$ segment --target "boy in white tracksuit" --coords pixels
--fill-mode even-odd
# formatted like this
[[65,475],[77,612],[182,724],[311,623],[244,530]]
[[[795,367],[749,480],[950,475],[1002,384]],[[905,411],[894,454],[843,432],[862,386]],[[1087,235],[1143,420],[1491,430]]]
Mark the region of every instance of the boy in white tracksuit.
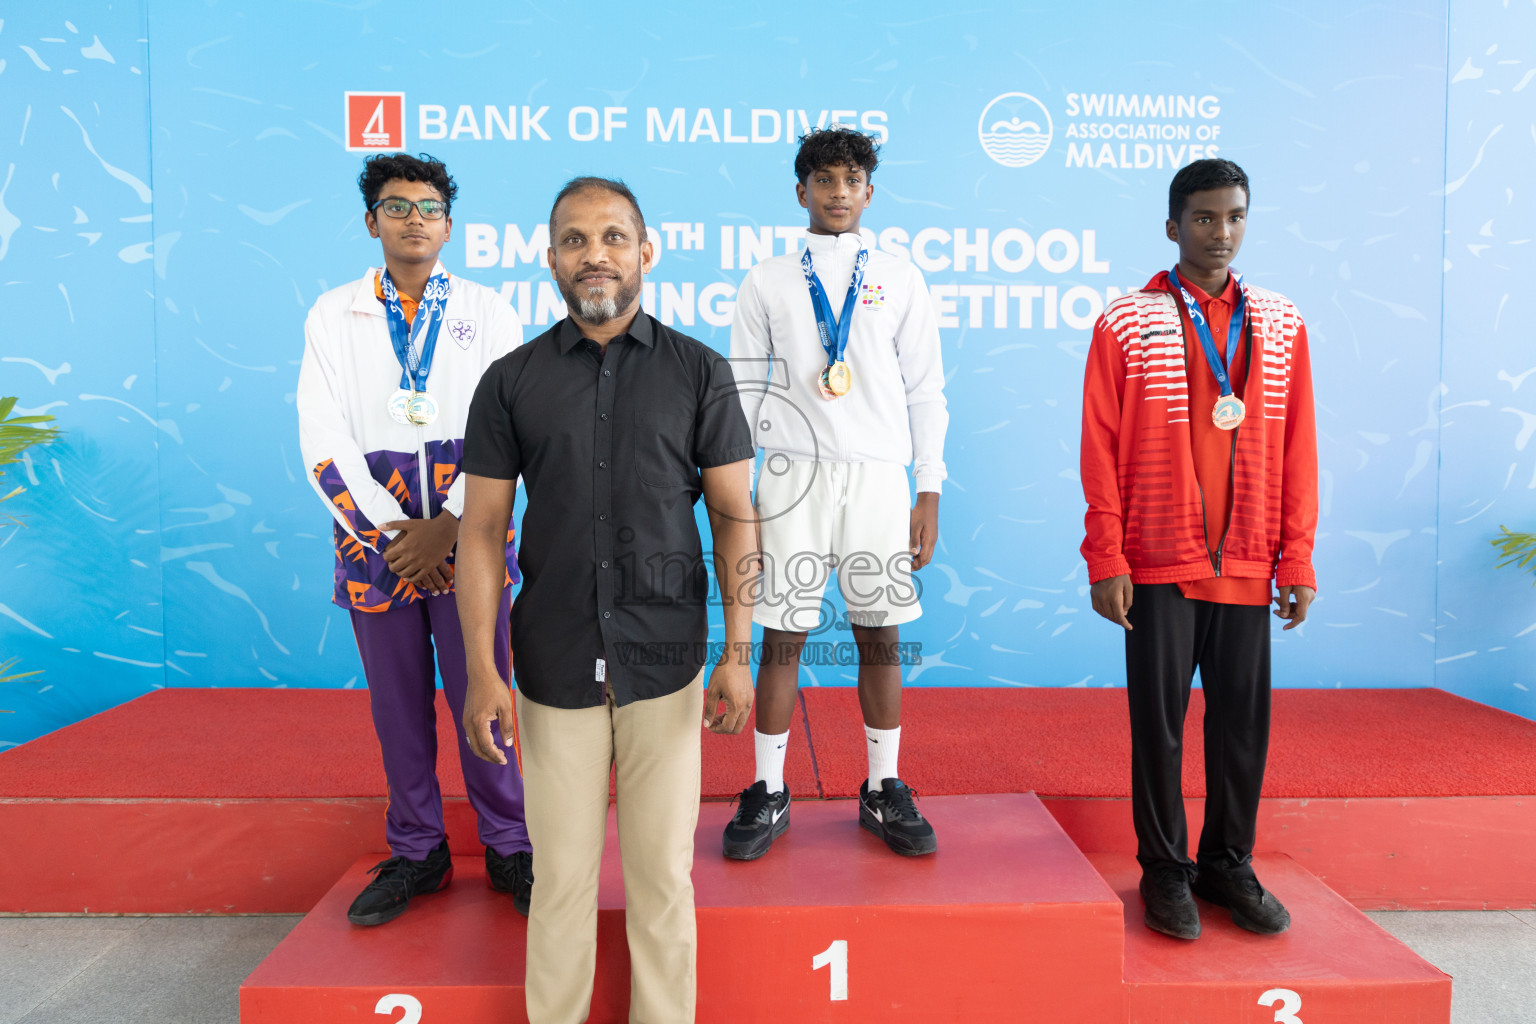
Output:
[[[756,780],[740,796],[740,807],[724,832],[724,855],[745,861],[761,856],[788,826],[789,797],[782,773],[804,640],[833,626],[830,607],[821,595],[835,570],[858,652],[858,686],[869,756],[869,779],[861,786],[860,823],[900,855],[922,855],[936,850],[936,837],[897,772],[902,659],[897,626],[921,615],[913,572],[930,561],[936,539],[939,491],[944,478],[943,443],[948,421],[937,322],[922,274],[913,264],[870,248],[858,225],[874,191],[868,180],[878,162],[874,140],[854,130],[831,128],[806,134],[796,157],[797,197],[810,216],[806,251],[768,259],[751,269],[737,294],[730,351],[748,422],[765,459],[756,484],[763,566],[753,619],[765,628],[756,702]],[[918,499],[910,505],[906,466],[913,463]]]
[[[443,163],[396,153],[369,158],[360,179],[370,234],[381,241],[385,265],[321,296],[308,314],[297,398],[301,448],[313,485],[333,516],[336,552],[333,601],[349,611],[364,668],[388,785],[386,835],[392,853],[348,912],[355,925],[379,925],[404,911],[413,895],[438,891],[452,874],[436,772],[435,679],[439,672],[456,724],[461,716],[468,677],[453,587],[453,556],[465,485],[458,469],[470,400],[486,366],[521,343],[521,324],[511,307],[489,288],[449,275],[437,258],[451,231],[450,205],[457,190]],[[460,733],[460,760],[486,852],[488,881],[526,915],[532,882],[531,851],[524,821],[522,780],[515,765],[493,766],[473,756]],[[509,523],[508,576],[498,637],[499,670],[509,678],[507,611],[515,568]]]

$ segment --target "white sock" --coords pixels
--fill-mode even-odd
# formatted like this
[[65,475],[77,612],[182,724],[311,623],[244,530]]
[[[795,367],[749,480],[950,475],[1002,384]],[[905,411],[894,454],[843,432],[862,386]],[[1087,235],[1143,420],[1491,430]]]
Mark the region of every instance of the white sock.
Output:
[[866,725],[864,729],[866,737],[869,769],[868,788],[872,792],[880,789],[882,780],[888,778],[899,778],[898,769],[898,756],[901,730],[899,726],[893,729],[885,730],[874,729]]
[[789,731],[775,735],[770,735],[754,730],[756,770],[756,780],[764,781],[769,793],[776,793],[785,789],[784,770]]

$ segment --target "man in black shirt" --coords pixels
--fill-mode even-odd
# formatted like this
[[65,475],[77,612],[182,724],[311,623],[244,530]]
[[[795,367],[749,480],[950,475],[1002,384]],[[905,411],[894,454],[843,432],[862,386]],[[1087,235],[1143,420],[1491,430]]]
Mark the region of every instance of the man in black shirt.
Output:
[[[568,304],[569,317],[488,368],[471,407],[462,467],[468,481],[455,582],[470,664],[465,731],[478,756],[503,764],[515,736],[525,779],[526,814],[538,881],[529,918],[525,995],[531,1024],[577,1024],[589,1014],[595,961],[598,876],[606,823],[610,763],[616,766],[631,968],[631,1019],[684,1022],[694,1020],[696,946],[691,867],[700,788],[700,686],[708,650],[708,577],[692,508],[702,493],[708,508],[725,623],[725,645],[703,698],[704,724],[714,732],[741,732],[753,702],[749,657],[755,519],[748,487],[753,444],[726,359],[699,342],[668,329],[640,310],[641,277],[654,258],[637,202],[622,182],[578,177],[559,192],[550,215],[550,268]],[[505,533],[519,475],[528,491],[518,556],[524,583],[511,620],[517,707],[494,669],[493,642]]]

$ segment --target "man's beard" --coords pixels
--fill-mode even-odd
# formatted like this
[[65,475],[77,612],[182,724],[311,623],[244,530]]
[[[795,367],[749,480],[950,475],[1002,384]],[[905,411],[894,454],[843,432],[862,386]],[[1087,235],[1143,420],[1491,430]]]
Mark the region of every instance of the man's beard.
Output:
[[[639,291],[638,284],[628,285],[621,281],[612,286],[590,289],[578,282],[560,283],[560,290],[568,308],[576,313],[582,321],[595,325],[604,324],[616,318],[630,306]],[[592,292],[601,293],[595,296]]]

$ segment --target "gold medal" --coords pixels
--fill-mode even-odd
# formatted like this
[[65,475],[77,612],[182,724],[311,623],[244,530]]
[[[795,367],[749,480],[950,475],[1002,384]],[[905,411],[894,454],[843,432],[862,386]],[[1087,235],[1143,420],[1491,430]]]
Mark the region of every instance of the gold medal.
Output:
[[845,361],[839,360],[826,370],[826,382],[829,389],[836,395],[841,397],[847,394],[851,390],[853,379],[851,370]]
[[426,391],[412,394],[406,405],[406,413],[411,423],[418,426],[424,426],[433,423],[438,415],[438,403]]
[[834,400],[847,394],[852,387],[852,373],[846,362],[840,360],[820,371],[818,379],[818,389],[824,399]]

